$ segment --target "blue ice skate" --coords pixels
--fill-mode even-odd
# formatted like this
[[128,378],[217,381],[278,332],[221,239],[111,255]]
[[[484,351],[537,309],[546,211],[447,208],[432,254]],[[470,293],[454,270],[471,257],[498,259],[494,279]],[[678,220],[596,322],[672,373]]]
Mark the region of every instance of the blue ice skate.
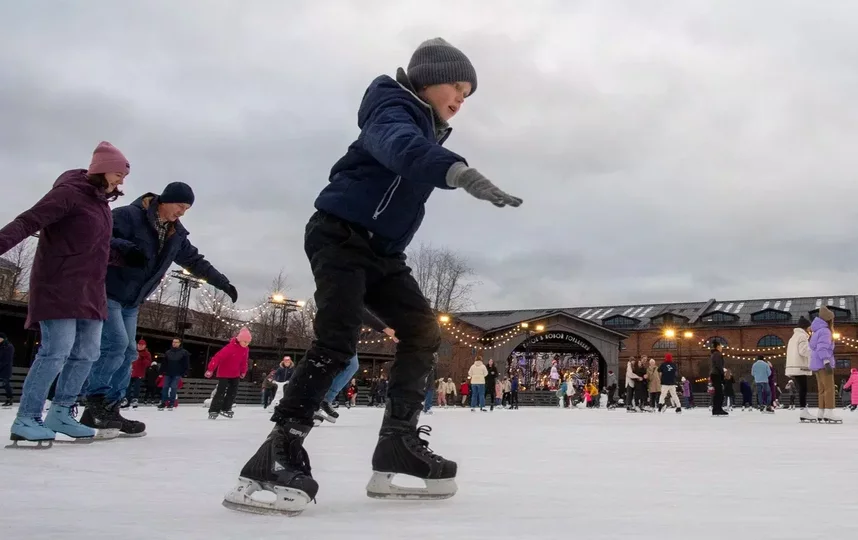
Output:
[[96,430],[83,425],[76,420],[72,411],[72,407],[53,404],[49,410],[44,423],[45,427],[57,433],[63,434],[74,439],[75,443],[89,443],[95,441]]
[[[5,448],[36,449],[50,449],[55,438],[55,432],[45,427],[40,417],[32,418],[27,418],[17,417],[12,425],[11,430],[10,439],[14,442]],[[37,446],[18,446],[19,441],[37,442]]]

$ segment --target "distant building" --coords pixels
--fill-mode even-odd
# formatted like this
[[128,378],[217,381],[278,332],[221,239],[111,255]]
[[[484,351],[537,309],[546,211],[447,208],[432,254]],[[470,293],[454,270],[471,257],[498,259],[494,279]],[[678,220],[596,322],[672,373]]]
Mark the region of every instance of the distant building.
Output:
[[441,349],[442,364],[448,367],[449,375],[440,371],[439,376],[462,377],[476,354],[492,359],[505,371],[510,362],[516,366],[525,353],[540,355],[558,353],[568,358],[592,359],[600,369],[602,380],[606,370],[614,370],[622,386],[628,358],[645,355],[661,363],[666,353],[671,353],[684,376],[700,380],[708,376],[709,345],[714,339],[722,342],[727,366],[733,371],[737,381],[750,373],[750,366],[759,354],[772,360],[781,386],[785,384],[785,347],[802,315],[812,320],[824,304],[835,313],[835,331],[840,335],[835,352],[837,385],[858,362],[858,296],[835,296],[726,300],[713,299],[696,302],[473,312],[450,314],[450,322],[441,324],[447,345]]
[[22,293],[18,290],[12,290],[13,285],[17,276],[18,276],[22,269],[6,259],[0,257],[0,299],[18,300]]

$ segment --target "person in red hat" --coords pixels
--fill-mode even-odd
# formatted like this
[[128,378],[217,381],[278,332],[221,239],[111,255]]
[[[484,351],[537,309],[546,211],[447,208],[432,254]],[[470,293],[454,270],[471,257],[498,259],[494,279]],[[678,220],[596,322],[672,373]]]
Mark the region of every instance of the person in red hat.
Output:
[[131,381],[128,392],[127,400],[130,406],[136,409],[138,406],[138,400],[140,389],[147,372],[153,361],[151,353],[147,349],[147,345],[144,339],[140,339],[137,344],[138,358],[132,363],[131,372]]
[[667,353],[663,362],[658,370],[661,378],[661,386],[658,409],[661,411],[665,408],[666,398],[669,395],[676,412],[682,413],[681,403],[678,396],[676,387],[678,370],[673,362],[673,358],[671,353]]

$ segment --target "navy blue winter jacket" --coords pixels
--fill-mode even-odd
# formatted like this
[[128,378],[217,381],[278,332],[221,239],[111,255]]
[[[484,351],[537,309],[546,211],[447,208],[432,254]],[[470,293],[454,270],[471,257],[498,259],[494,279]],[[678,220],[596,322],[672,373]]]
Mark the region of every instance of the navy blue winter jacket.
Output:
[[437,120],[431,107],[416,96],[404,72],[400,69],[395,80],[387,75],[376,78],[367,89],[358,112],[358,125],[361,131],[357,140],[349,146],[346,154],[332,168],[328,184],[315,201],[316,208],[362,227],[373,234],[373,247],[382,254],[397,254],[404,251],[420,226],[425,213],[425,203],[435,188],[450,189],[446,182],[446,175],[452,165],[467,160],[441,146],[452,130]]
[[190,366],[190,355],[188,351],[181,347],[177,348],[171,347],[165,354],[159,371],[166,376],[181,377],[185,376]]
[[159,241],[156,227],[158,196],[148,192],[129,205],[113,209],[113,232],[110,247],[123,256],[135,246],[143,252],[146,258],[145,268],[137,268],[126,266],[109,266],[106,281],[107,297],[118,302],[127,308],[137,307],[153,292],[174,261],[197,277],[204,279],[213,286],[222,290],[229,285],[229,280],[212,266],[188,239],[189,233],[179,221],[174,222],[168,233],[163,249],[159,252]]

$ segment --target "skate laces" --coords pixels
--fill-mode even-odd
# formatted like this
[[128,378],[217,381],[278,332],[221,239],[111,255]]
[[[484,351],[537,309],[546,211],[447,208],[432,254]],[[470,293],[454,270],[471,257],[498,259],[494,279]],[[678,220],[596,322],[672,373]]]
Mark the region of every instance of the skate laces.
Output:
[[72,419],[76,418],[77,416],[78,411],[78,407],[76,403],[69,406],[69,414]]
[[420,437],[422,435],[427,437],[431,435],[432,427],[427,425],[421,425],[407,438],[415,449],[421,453],[429,457],[440,461],[441,457],[436,455],[429,446],[429,441]]

